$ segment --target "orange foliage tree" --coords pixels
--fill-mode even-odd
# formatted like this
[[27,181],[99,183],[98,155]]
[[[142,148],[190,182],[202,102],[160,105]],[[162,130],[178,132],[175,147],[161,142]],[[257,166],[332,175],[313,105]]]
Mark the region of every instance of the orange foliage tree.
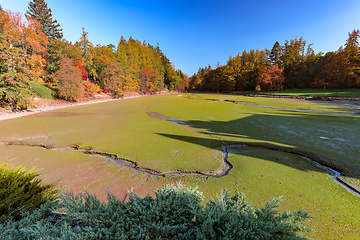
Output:
[[60,60],[60,65],[59,70],[53,73],[53,77],[54,81],[57,86],[58,92],[59,97],[69,101],[74,101],[78,100],[83,96],[85,92],[81,71],[76,67],[74,62],[68,58],[64,58]]
[[140,82],[140,91],[142,94],[146,94],[150,93],[151,94],[158,90],[158,83],[157,79],[158,79],[154,70],[154,69],[146,67],[142,69],[141,68],[139,76]]
[[45,35],[41,30],[41,25],[35,20],[28,16],[27,17],[28,21],[28,25],[24,30],[25,44],[26,54],[28,66],[35,76],[40,76],[44,75],[45,67],[47,63],[47,49],[48,39]]
[[123,70],[118,63],[114,63],[107,68],[106,67],[106,71],[102,78],[105,86],[106,91],[113,95],[115,97],[121,97],[124,93],[124,72]]
[[0,11],[0,55],[2,62],[2,66],[0,74],[0,100],[3,104],[8,105],[14,110],[19,109],[25,109],[31,105],[32,99],[32,94],[30,90],[30,81],[35,80],[41,81],[40,77],[45,73],[43,73],[46,62],[46,44],[48,43],[48,39],[40,29],[40,24],[29,17],[27,21],[23,20],[20,14],[9,11]]
[[269,67],[269,68],[265,66],[260,71],[260,76],[258,82],[258,84],[261,88],[261,90],[266,91],[277,91],[282,90],[285,79],[282,73],[283,70],[281,69],[276,65],[273,65]]

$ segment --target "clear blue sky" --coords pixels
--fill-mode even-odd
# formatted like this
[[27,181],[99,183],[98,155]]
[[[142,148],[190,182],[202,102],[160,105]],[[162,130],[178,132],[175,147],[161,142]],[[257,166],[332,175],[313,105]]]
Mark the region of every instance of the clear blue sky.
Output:
[[[112,44],[117,45],[122,34],[127,40],[130,36],[136,39],[155,45],[159,43],[162,50],[177,68],[190,76],[200,68],[209,64],[214,67],[218,61],[225,65],[230,55],[234,56],[244,50],[272,48],[273,44],[278,40],[281,45],[287,40],[302,36],[309,43],[314,43],[313,47],[316,53],[321,52],[336,51],[348,39],[348,32],[360,28],[360,0],[250,0],[246,1],[238,0],[203,0],[111,0],[45,0],[63,29],[64,37],[73,43],[80,39],[83,26],[89,34],[89,38],[94,45],[99,44],[103,45]],[[0,0],[0,4],[6,9],[18,12],[25,13],[30,0]]]

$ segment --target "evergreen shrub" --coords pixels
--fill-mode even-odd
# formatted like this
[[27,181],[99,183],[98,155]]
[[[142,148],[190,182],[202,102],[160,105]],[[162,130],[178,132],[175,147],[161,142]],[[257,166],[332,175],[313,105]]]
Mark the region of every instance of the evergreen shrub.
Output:
[[77,194],[63,193],[58,201],[49,201],[39,209],[27,214],[19,221],[10,223],[1,229],[0,236],[5,239],[307,239],[301,235],[307,233],[310,229],[303,223],[308,217],[306,212],[301,211],[280,213],[277,209],[281,200],[280,198],[271,200],[259,208],[253,207],[247,200],[243,193],[237,193],[232,197],[225,190],[215,199],[202,206],[203,194],[195,188],[185,188],[181,183],[174,185],[166,185],[155,192],[155,197],[148,196],[141,198],[131,191],[123,200],[118,200],[113,194],[108,193],[108,202],[102,202],[93,195],[85,192]]
[[51,184],[49,185],[43,184],[41,179],[37,178],[39,174],[33,171],[26,171],[24,167],[13,168],[6,164],[3,164],[0,168],[0,223],[10,220],[19,220],[21,217],[21,213],[31,211],[38,208],[48,200],[54,200],[57,196],[57,190],[53,190],[55,186]]

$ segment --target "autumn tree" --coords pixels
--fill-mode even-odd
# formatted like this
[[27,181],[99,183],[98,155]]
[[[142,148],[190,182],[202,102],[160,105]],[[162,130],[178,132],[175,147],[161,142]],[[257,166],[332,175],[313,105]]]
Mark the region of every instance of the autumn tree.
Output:
[[333,56],[329,63],[324,66],[321,71],[317,76],[312,84],[312,87],[339,88],[349,88],[354,87],[354,81],[353,83],[355,67],[350,63],[349,58],[345,52],[340,52]]
[[81,71],[77,68],[75,62],[67,58],[62,58],[60,61],[60,65],[59,70],[53,73],[53,78],[55,83],[58,90],[58,95],[59,97],[69,101],[74,101],[78,100],[83,96],[85,91],[84,88]]
[[60,29],[60,25],[57,21],[53,19],[51,10],[47,5],[44,0],[32,0],[29,4],[27,12],[27,14],[38,21],[41,25],[41,29],[49,39],[61,39],[63,36],[62,29]]
[[283,89],[284,77],[282,73],[283,70],[281,69],[276,65],[272,65],[269,67],[263,66],[261,70],[260,71],[260,77],[258,83],[260,86],[262,91],[278,91],[282,89]]
[[[6,12],[5,14],[4,10],[0,4],[0,41],[3,41],[4,39],[4,29],[3,25],[5,24],[6,16]],[[7,71],[7,67],[6,60],[2,58],[0,58],[0,74],[1,74]]]
[[106,69],[106,71],[103,76],[104,85],[106,90],[115,97],[121,97],[124,93],[125,88],[124,90],[125,79],[124,72],[119,63],[114,62],[109,66]]
[[[244,50],[242,54],[238,54],[234,57],[230,56],[227,64],[223,66],[219,66],[213,70],[209,70],[203,73],[203,77],[200,77],[201,81],[201,85],[199,89],[203,90],[219,92],[243,91],[246,90],[255,89],[256,83],[259,77],[259,68],[264,65],[268,65],[268,50],[254,50],[252,49],[249,51]],[[199,69],[198,75],[202,73]],[[193,84],[192,82],[189,83]]]
[[27,68],[33,73],[35,77],[39,77],[45,65],[46,45],[48,42],[48,38],[41,32],[39,23],[35,20],[28,17],[28,21],[24,21],[19,13],[13,13],[9,11],[3,11],[1,14],[1,22],[2,27],[1,30],[2,50],[1,52],[3,60],[7,61],[6,65],[8,70],[15,69]]
[[138,73],[143,69],[152,69],[156,78],[155,91],[162,90],[164,87],[170,90],[174,90],[185,89],[187,81],[187,79],[183,73],[176,70],[172,63],[160,49],[159,44],[155,47],[145,42],[141,42],[130,37],[129,40],[125,40],[123,36],[122,36],[116,50],[116,58],[123,68],[126,75],[132,79],[134,83],[138,83],[138,91],[141,91],[141,77],[144,76]]
[[40,81],[45,67],[46,59],[45,61],[47,39],[40,29],[40,24],[35,20],[29,17],[28,16],[28,21],[24,21],[19,13],[13,13],[9,11],[0,11],[1,19],[0,53],[2,61],[2,66],[0,76],[0,101],[4,104],[10,105],[13,110],[20,109],[24,109],[31,106],[32,97],[33,95],[30,90],[30,81]]
[[140,92],[143,94],[151,93],[154,92],[155,88],[155,84],[154,83],[156,79],[153,69],[148,68],[144,68],[140,70],[140,77],[139,75],[140,83]]
[[175,89],[179,92],[185,92],[189,87],[189,83],[188,85],[189,80],[188,76],[185,74],[179,69],[178,68],[175,72],[176,75],[179,80],[178,81],[177,88]]

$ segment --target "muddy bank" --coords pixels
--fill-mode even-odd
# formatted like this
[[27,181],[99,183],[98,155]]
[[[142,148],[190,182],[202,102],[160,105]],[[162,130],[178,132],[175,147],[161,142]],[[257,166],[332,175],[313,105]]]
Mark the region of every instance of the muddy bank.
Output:
[[[18,118],[32,115],[38,113],[46,112],[54,110],[59,109],[76,106],[86,105],[90,104],[106,102],[113,101],[128,99],[142,97],[147,96],[151,96],[149,95],[128,95],[130,96],[125,96],[121,98],[113,98],[109,96],[96,98],[92,99],[89,100],[89,99],[77,102],[55,101],[56,100],[53,101],[49,104],[40,104],[35,107],[37,108],[31,108],[26,110],[13,112],[14,111],[0,111],[0,121],[5,120]],[[169,93],[160,93],[163,95]]]
[[88,155],[94,155],[101,156],[114,163],[136,172],[156,178],[161,177],[165,177],[166,175],[181,176],[187,176],[192,175],[194,176],[219,178],[227,175],[231,171],[232,167],[231,163],[228,160],[228,155],[232,152],[231,148],[246,147],[267,149],[272,150],[291,153],[312,162],[317,166],[325,170],[338,184],[346,189],[356,196],[360,198],[360,192],[356,189],[338,178],[342,176],[340,170],[335,170],[336,167],[330,167],[331,164],[324,159],[316,156],[314,154],[302,152],[294,149],[282,148],[281,147],[252,144],[242,143],[224,146],[217,150],[221,150],[222,154],[222,159],[217,159],[221,161],[221,166],[216,171],[212,172],[189,171],[175,170],[171,170],[163,172],[159,172],[155,170],[138,166],[137,163],[129,159],[119,157],[115,154],[89,149],[83,149],[76,145],[63,148],[55,148],[54,146],[30,144],[26,144],[19,142],[9,142],[5,145],[12,145],[43,148],[47,150],[68,151],[76,151]]
[[118,100],[120,99],[105,98],[103,99],[99,99],[81,102],[67,103],[63,103],[50,105],[40,106],[36,108],[33,108],[21,111],[14,112],[10,111],[2,112],[0,114],[0,121],[5,120],[18,118],[32,115],[37,113],[46,112],[58,109],[66,108],[68,107],[84,105],[98,103]]
[[227,160],[228,154],[226,146],[221,149],[223,158],[218,160],[222,161],[219,169],[213,172],[205,173],[207,172],[195,171],[171,170],[163,172],[160,172],[149,168],[139,167],[136,162],[119,156],[115,154],[85,148],[81,148],[77,145],[73,145],[68,147],[56,147],[51,145],[37,144],[30,144],[24,143],[20,141],[11,141],[9,142],[5,142],[5,145],[10,146],[14,146],[35,147],[44,149],[48,150],[59,151],[74,151],[88,155],[95,155],[104,157],[109,160],[116,164],[123,166],[138,173],[149,175],[155,177],[164,177],[167,175],[177,175],[182,176],[193,175],[205,177],[213,177],[218,178],[227,175],[230,170],[232,166]]

